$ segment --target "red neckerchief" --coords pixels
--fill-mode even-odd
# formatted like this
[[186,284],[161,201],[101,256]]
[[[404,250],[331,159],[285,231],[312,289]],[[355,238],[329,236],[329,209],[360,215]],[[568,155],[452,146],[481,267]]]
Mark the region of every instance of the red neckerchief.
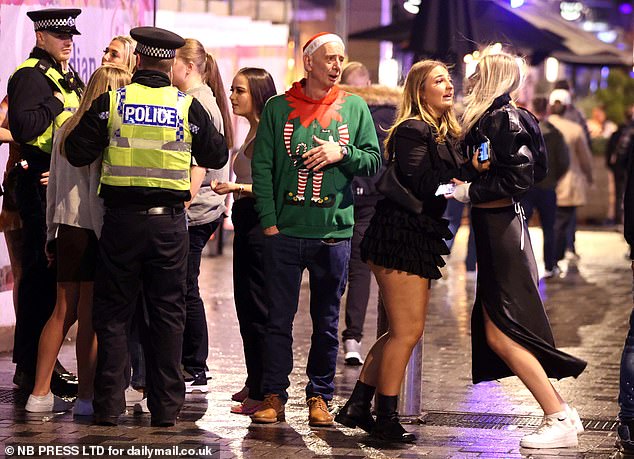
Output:
[[289,120],[299,118],[300,124],[304,127],[308,127],[313,120],[317,120],[323,129],[328,127],[333,119],[341,123],[342,118],[339,112],[347,94],[340,89],[338,85],[334,85],[322,99],[317,100],[309,98],[304,94],[303,89],[305,82],[305,78],[300,81],[293,83],[292,87],[286,92],[286,99],[293,110],[289,116]]

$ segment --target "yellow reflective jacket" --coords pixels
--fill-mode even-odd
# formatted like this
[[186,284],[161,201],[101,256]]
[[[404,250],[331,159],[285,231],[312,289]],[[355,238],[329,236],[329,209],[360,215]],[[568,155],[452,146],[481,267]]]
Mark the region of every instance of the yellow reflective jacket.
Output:
[[[50,66],[43,74],[51,80],[59,91],[64,97],[64,111],[55,117],[54,121],[51,124],[41,135],[25,143],[35,146],[46,153],[50,154],[52,150],[52,140],[54,131],[62,125],[76,111],[79,106],[80,101],[79,96],[75,91],[70,91],[66,89],[60,84],[59,80],[65,77],[54,67]],[[29,58],[15,69],[14,73],[23,68],[35,68],[41,60],[37,58]]]
[[153,88],[133,83],[129,85],[110,92],[110,103],[108,123],[110,142],[104,153],[102,166],[101,183],[112,186],[129,187],[163,188],[177,190],[189,190],[190,184],[191,148],[192,139],[188,119],[189,111],[193,98],[172,86]]

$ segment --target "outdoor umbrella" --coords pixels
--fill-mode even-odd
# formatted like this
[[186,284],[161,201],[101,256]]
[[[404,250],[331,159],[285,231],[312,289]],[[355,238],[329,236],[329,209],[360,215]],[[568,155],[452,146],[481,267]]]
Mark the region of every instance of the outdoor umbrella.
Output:
[[527,52],[530,56],[533,64],[538,63],[554,50],[564,49],[561,38],[550,32],[539,28],[523,18],[513,13],[513,10],[491,0],[424,0],[412,24],[409,47],[419,57],[428,57],[442,60],[451,63],[458,63],[464,55],[477,49],[479,45],[496,42]]
[[632,49],[623,50],[599,40],[592,34],[584,31],[577,25],[564,20],[555,14],[548,13],[547,4],[536,1],[515,9],[504,3],[498,3],[492,0],[424,0],[416,17],[400,20],[388,25],[355,32],[349,35],[350,39],[391,41],[400,44],[402,48],[414,51],[418,58],[431,57],[455,64],[463,55],[476,49],[478,45],[494,42],[499,42],[530,58],[531,63],[537,64],[549,54],[569,64],[594,65],[609,65],[632,66]]
[[552,55],[560,60],[571,64],[594,65],[632,66],[632,50],[622,50],[611,44],[602,42],[593,34],[585,31],[576,24],[562,19],[559,15],[552,15],[544,14],[542,5],[536,4],[526,4],[521,8],[514,10],[514,13],[543,30],[547,30],[560,37],[565,49],[553,51]]

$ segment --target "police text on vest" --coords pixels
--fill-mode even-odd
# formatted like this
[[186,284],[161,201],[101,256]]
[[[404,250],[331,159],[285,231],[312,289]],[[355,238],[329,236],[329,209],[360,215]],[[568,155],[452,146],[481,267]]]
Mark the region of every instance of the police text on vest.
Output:
[[154,126],[177,128],[178,117],[176,108],[150,105],[125,104],[123,112],[123,124]]

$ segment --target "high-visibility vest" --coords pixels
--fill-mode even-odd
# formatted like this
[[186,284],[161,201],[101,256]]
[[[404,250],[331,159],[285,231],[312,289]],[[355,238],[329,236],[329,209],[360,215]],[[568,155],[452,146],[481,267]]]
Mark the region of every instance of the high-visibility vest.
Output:
[[39,68],[45,76],[51,80],[59,91],[64,97],[64,109],[54,120],[44,132],[34,139],[26,142],[27,144],[35,146],[44,152],[50,154],[52,150],[52,140],[54,131],[58,129],[78,108],[80,101],[79,94],[74,91],[69,91],[62,86],[59,81],[64,79],[64,76],[47,62],[36,58],[30,58],[18,66],[14,72],[22,68]]
[[110,138],[109,146],[105,150],[102,165],[101,184],[124,187],[130,186],[179,190],[190,190],[191,143],[192,139],[188,119],[188,114],[193,98],[172,86],[153,88],[133,83],[129,85],[110,92],[110,105],[108,119],[108,127]]

